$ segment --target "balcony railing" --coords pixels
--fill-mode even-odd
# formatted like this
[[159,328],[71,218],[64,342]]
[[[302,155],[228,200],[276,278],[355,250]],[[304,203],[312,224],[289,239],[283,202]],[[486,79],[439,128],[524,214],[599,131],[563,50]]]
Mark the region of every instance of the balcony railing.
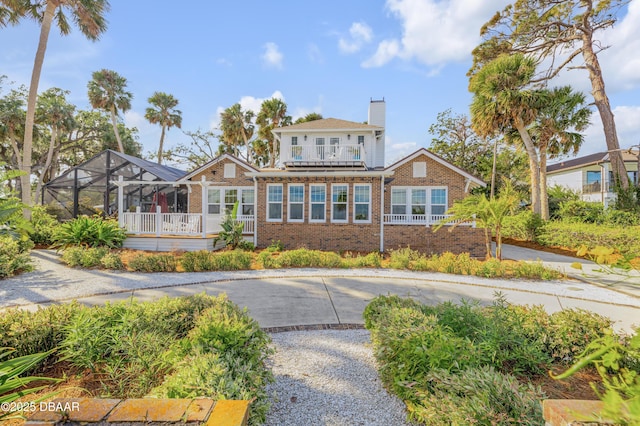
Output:
[[347,165],[356,165],[363,164],[365,160],[365,155],[364,146],[359,144],[349,145],[301,145],[291,146],[285,153],[283,160],[286,165],[299,165],[309,163],[317,163],[321,164],[332,163],[337,163]]
[[[408,214],[384,214],[384,225],[416,225],[427,226],[436,225],[445,219],[452,217],[449,215],[444,215]],[[455,221],[446,223],[444,224],[449,226],[455,224],[462,226],[470,226],[475,227],[475,222],[467,222]]]

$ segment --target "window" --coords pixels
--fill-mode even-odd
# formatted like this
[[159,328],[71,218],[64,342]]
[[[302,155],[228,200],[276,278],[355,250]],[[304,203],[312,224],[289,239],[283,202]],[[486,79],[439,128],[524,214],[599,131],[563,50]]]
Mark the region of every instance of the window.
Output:
[[296,136],[292,136],[291,139],[291,150],[292,158],[295,160],[301,160],[302,158],[302,146],[298,146],[298,137]]
[[236,165],[232,163],[226,163],[228,164],[224,164],[224,173],[223,171],[224,178],[235,178],[236,176]]
[[281,221],[282,219],[283,188],[281,184],[267,184],[267,221]]
[[324,152],[325,138],[316,138],[315,142],[316,144],[316,154],[319,160],[324,160],[324,156],[325,154]]
[[209,189],[208,192],[208,209],[207,207],[208,214],[221,214],[220,201],[221,200],[220,193],[220,189]]
[[310,185],[310,222],[325,222],[326,200],[326,185]]
[[292,222],[302,222],[304,219],[304,185],[300,184],[288,184],[288,220]]
[[426,195],[427,189],[411,189],[411,215],[424,215],[426,212],[426,199],[427,199]]
[[447,190],[443,188],[432,188],[431,191],[431,215],[444,215],[447,209]]
[[406,202],[407,198],[407,190],[403,188],[397,189],[399,188],[392,188],[391,195],[391,213],[399,215],[405,215],[407,210]]
[[364,145],[364,141],[365,139],[364,135],[358,135],[357,139],[357,143],[360,145]]
[[[601,184],[601,171],[586,171],[586,185],[583,186],[583,193],[595,193],[600,192],[602,187]],[[610,175],[610,179],[612,178]]]
[[332,187],[332,201],[331,222],[347,222],[348,220],[347,206],[348,200],[348,184],[333,184]]
[[354,222],[371,222],[371,213],[370,215],[371,207],[371,186],[367,184],[363,184],[359,185],[355,184],[354,187]]
[[254,215],[254,189],[243,189],[241,192],[241,205],[239,209],[239,214],[251,216]]
[[334,156],[338,152],[339,144],[339,138],[335,137],[331,137],[329,143],[330,141],[330,155]]
[[422,178],[426,177],[426,162],[414,162],[413,165],[413,177],[416,178]]
[[293,146],[297,146],[298,144],[298,137],[296,136],[292,136],[291,139],[291,145]]
[[238,191],[237,189],[228,189],[224,191],[224,212],[227,214],[231,213],[235,204],[238,199],[237,195]]

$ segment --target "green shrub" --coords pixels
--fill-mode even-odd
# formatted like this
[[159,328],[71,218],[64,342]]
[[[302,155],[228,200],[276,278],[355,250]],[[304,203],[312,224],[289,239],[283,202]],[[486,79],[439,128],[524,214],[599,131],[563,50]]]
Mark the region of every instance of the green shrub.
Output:
[[101,266],[106,269],[119,270],[123,270],[125,267],[123,262],[119,254],[115,252],[108,252],[102,257],[101,262]]
[[554,247],[564,247],[576,250],[585,244],[590,251],[598,246],[612,248],[624,255],[628,254],[634,256],[640,255],[640,227],[616,227],[604,225],[550,221],[545,224],[538,236],[538,242],[544,245]]
[[0,235],[0,279],[10,277],[22,272],[33,271],[33,266],[29,253],[24,251],[21,247],[19,241],[8,235]]
[[138,272],[175,272],[177,269],[177,261],[176,256],[169,254],[146,255],[142,254],[137,254],[129,260],[128,265],[131,270]]
[[507,216],[503,222],[502,235],[504,237],[527,241],[535,241],[538,232],[544,223],[540,215],[532,212],[531,210],[525,210],[513,216]]
[[544,398],[541,389],[530,384],[521,384],[514,376],[496,371],[493,367],[468,368],[458,374],[440,370],[432,371],[426,378],[426,390],[417,389],[415,401],[408,402],[409,419],[421,424],[438,426],[448,424],[511,425],[544,425],[540,400]]
[[62,224],[56,228],[53,234],[53,247],[59,248],[63,248],[76,245],[86,247],[103,247],[116,248],[121,247],[122,243],[126,237],[124,229],[120,228],[117,221],[110,219],[104,219],[99,216],[82,216]]
[[35,205],[31,207],[31,224],[33,228],[29,233],[29,237],[35,244],[40,245],[49,246],[53,244],[53,237],[55,230],[60,223],[58,222],[57,218],[50,214],[48,212],[46,207],[41,205]]
[[333,268],[343,267],[343,260],[337,253],[331,252],[325,252],[317,250],[310,250],[303,248],[299,249],[280,252],[270,251],[266,250],[260,253],[258,260],[265,269],[276,268],[307,267]]
[[610,208],[605,211],[604,222],[607,224],[614,226],[620,226],[624,227],[631,226],[636,226],[640,225],[640,215],[636,212],[624,211]]
[[390,251],[390,260],[389,267],[393,269],[409,269],[412,262],[419,260],[425,256],[416,251],[407,247],[399,249]]
[[603,224],[605,215],[603,203],[594,202],[588,202],[580,200],[572,200],[560,204],[558,212],[558,217],[562,220],[570,222],[589,223]]
[[103,267],[103,259],[110,254],[109,249],[104,247],[91,248],[75,247],[68,247],[63,252],[61,260],[71,267],[81,267],[86,268]]
[[344,265],[343,266],[351,268],[360,268],[367,267],[380,268],[382,264],[382,255],[378,252],[372,252],[363,256],[359,254],[355,257],[351,257],[348,253],[343,260]]
[[185,271],[190,272],[232,270],[241,270],[250,269],[253,258],[251,254],[241,250],[234,250],[232,251],[212,252],[206,251],[188,252],[183,254],[180,259],[180,263]]
[[174,398],[189,398],[203,396],[217,398],[254,400],[250,409],[250,424],[259,424],[263,422],[269,407],[268,396],[265,389],[266,384],[273,380],[272,374],[265,364],[266,357],[272,352],[268,347],[270,340],[268,334],[261,330],[258,323],[247,315],[247,312],[228,302],[224,295],[215,299],[215,306],[207,310],[200,315],[195,326],[184,340],[181,346],[185,359],[171,375],[151,393],[156,396]]
[[60,345],[64,337],[63,329],[76,312],[85,308],[75,302],[65,304],[53,305],[33,311],[29,311],[21,309],[7,309],[0,316],[0,347],[10,347],[16,349],[16,356],[22,356],[35,353],[48,352]]

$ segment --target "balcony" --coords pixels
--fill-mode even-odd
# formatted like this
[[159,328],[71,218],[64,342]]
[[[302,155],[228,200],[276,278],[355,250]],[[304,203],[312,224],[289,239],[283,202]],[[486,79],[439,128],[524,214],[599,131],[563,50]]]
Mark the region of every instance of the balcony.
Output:
[[364,146],[359,144],[347,145],[339,144],[341,145],[297,145],[288,147],[281,153],[283,164],[288,167],[321,167],[332,166],[361,167],[365,167],[365,153]]
[[[439,214],[437,215],[415,214],[384,214],[384,225],[414,225],[431,226],[439,224],[442,221],[451,217],[450,215]],[[445,223],[445,225],[451,226],[455,224],[456,225],[470,226],[475,228],[475,221],[471,222],[455,221]]]

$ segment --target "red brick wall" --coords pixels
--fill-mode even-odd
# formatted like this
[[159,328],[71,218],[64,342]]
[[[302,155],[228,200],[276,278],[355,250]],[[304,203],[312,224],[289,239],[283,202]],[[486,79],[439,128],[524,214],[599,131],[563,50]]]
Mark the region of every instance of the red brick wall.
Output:
[[[258,182],[257,207],[257,247],[266,247],[274,241],[280,241],[287,249],[303,247],[313,249],[340,251],[342,250],[375,251],[379,250],[380,242],[380,177],[323,177],[311,176],[309,177],[274,178],[259,178]],[[354,184],[371,184],[371,223],[353,223],[353,210]],[[332,183],[345,183],[349,185],[348,198],[348,223],[331,223],[331,187]],[[287,222],[288,183],[305,184],[304,222],[300,223]],[[266,221],[267,184],[283,184],[283,222]],[[325,223],[320,223],[309,222],[310,213],[309,198],[310,184],[326,184]]]
[[[254,187],[253,179],[244,174],[250,170],[241,166],[230,160],[225,158],[199,173],[190,179],[194,182],[200,182],[203,175],[207,181],[212,182],[210,187],[234,187],[243,186]],[[191,185],[191,192],[189,195],[189,213],[202,213],[202,186],[198,185]],[[230,163],[236,164],[236,178],[224,178],[224,165]]]
[[407,247],[429,254],[448,252],[459,254],[465,252],[469,253],[473,256],[483,258],[486,254],[484,235],[484,230],[479,228],[472,228],[468,226],[459,226],[453,229],[447,226],[440,228],[437,232],[433,233],[433,228],[416,225],[387,225],[384,227],[385,251]]

